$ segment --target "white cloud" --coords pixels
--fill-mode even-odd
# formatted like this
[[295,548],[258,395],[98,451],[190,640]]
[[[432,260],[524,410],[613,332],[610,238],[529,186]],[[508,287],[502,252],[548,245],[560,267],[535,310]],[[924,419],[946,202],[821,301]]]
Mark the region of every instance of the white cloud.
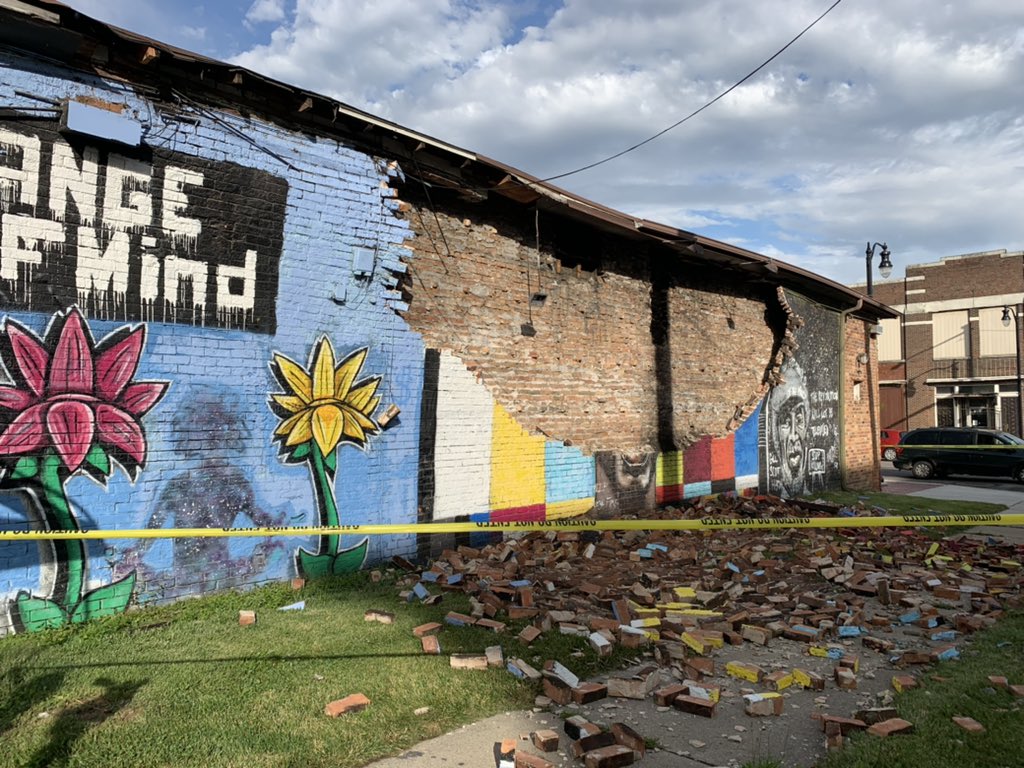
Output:
[[[755,77],[689,122],[629,155],[557,184],[616,208],[746,246],[846,282],[863,280],[863,242],[887,240],[898,267],[955,253],[1024,246],[1024,76],[1024,5],[995,0],[937,4],[928,0],[853,0],[844,3]],[[820,0],[720,0],[714,3],[681,3],[676,0],[531,0],[256,0],[249,14],[274,17],[234,62],[325,94],[544,177],[595,161],[636,143],[689,114],[760,64],[828,6]]]
[[255,0],[246,13],[245,20],[252,23],[275,22],[279,22],[285,20],[284,0]]

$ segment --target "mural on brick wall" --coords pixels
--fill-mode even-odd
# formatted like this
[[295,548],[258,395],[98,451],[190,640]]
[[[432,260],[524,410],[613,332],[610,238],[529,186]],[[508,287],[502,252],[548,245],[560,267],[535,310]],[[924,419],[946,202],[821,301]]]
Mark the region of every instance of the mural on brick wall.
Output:
[[[0,386],[0,458],[5,470],[1,488],[23,493],[30,514],[36,513],[38,526],[51,531],[75,531],[81,529],[66,489],[69,480],[82,472],[104,486],[117,464],[133,481],[146,462],[147,442],[141,419],[166,395],[168,382],[133,381],[145,343],[145,326],[123,327],[96,341],[77,307],[54,315],[43,338],[8,317],[0,336],[0,352],[11,386]],[[87,590],[87,557],[83,540],[57,540],[40,543],[51,550],[41,558],[50,565],[49,587],[38,594],[21,590],[7,608],[14,628],[20,632],[56,627],[123,611],[131,600],[135,582],[134,571],[109,584]]]
[[768,492],[786,497],[795,497],[838,487],[841,480],[838,413],[839,389],[838,365],[840,336],[839,314],[798,295],[787,292],[785,296],[790,310],[789,353],[779,369],[780,380],[769,392],[764,412],[765,446],[764,460]]
[[[341,524],[334,487],[339,449],[346,444],[362,448],[380,428],[372,417],[381,399],[376,396],[381,376],[358,379],[368,351],[364,348],[356,350],[337,363],[333,346],[328,336],[321,336],[310,355],[307,369],[281,353],[275,353],[271,365],[272,371],[285,392],[272,394],[269,402],[273,411],[281,420],[274,432],[282,460],[290,464],[306,464],[311,474],[320,526],[337,526]],[[341,549],[339,535],[322,536],[316,553],[300,547],[295,554],[296,571],[301,577],[352,572],[363,566],[369,541],[365,536],[356,546]]]
[[595,453],[596,469],[596,488],[594,512],[598,516],[612,518],[625,514],[636,514],[655,507],[656,499],[656,476],[657,454],[653,452],[631,455],[610,451],[600,451]]
[[466,518],[481,521],[522,520],[549,520],[589,513],[606,517],[639,513],[654,506],[714,493],[753,493],[759,486],[758,422],[760,407],[731,434],[718,437],[706,436],[684,450],[631,456],[609,450],[588,454],[577,447],[529,433],[492,396],[483,382],[449,351],[427,350],[423,382],[419,479],[420,519],[425,522]]
[[77,304],[86,316],[105,319],[155,321],[273,333],[287,182],[264,171],[164,150],[107,149],[63,138],[55,129],[27,131],[16,123],[0,121],[0,237],[3,255],[0,264],[0,282],[7,308],[38,311]]

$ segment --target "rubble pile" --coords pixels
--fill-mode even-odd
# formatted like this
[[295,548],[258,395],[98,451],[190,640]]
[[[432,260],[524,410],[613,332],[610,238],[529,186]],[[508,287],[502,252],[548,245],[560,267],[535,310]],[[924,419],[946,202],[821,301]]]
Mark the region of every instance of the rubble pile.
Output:
[[[787,690],[856,691],[863,659],[872,659],[872,679],[883,666],[893,670],[890,697],[917,684],[919,665],[958,657],[961,638],[996,621],[1006,608],[1020,605],[1024,548],[964,536],[938,541],[919,528],[728,530],[696,533],[586,530],[585,523],[578,529],[514,533],[486,546],[450,548],[425,571],[396,557],[408,576],[400,581],[402,599],[438,603],[446,591],[458,590],[470,596],[470,614],[450,612],[443,621],[451,627],[475,625],[502,635],[509,623],[526,624],[506,646],[505,666],[512,675],[542,681],[541,705],[580,706],[609,697],[653,700],[658,707],[712,719],[724,697],[736,699],[749,717],[774,718],[785,712]],[[606,655],[618,646],[636,650],[638,667],[598,682],[582,681],[571,672],[569,660],[526,663],[530,644],[550,631],[584,637],[594,653]],[[650,518],[858,516],[884,514],[881,510],[798,503],[763,496],[748,498],[716,497],[682,509],[669,508],[650,513]],[[852,729],[880,736],[908,732],[914,727],[885,706],[856,712],[849,719],[816,712],[828,747],[837,747]],[[641,753],[614,734],[615,727],[572,739],[575,756],[594,766],[628,765]],[[436,626],[416,628],[427,653],[440,653]],[[474,662],[460,657],[457,665],[480,669],[495,665],[495,649]],[[542,757],[524,754],[509,765],[544,765]]]

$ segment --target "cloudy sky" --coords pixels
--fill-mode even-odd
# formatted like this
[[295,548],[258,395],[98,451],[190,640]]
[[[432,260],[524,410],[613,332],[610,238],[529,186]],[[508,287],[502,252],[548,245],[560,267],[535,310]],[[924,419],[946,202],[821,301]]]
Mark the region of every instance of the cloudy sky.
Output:
[[[969,252],[1024,248],[1024,4],[1002,0],[845,0],[766,68],[701,114],[633,153],[554,183],[614,208],[755,250],[846,283],[864,282],[866,242],[887,241],[900,277],[903,265]],[[71,6],[105,21],[299,85],[545,178],[600,160],[661,131],[713,99],[774,54],[830,6],[834,0],[289,0],[70,0]]]

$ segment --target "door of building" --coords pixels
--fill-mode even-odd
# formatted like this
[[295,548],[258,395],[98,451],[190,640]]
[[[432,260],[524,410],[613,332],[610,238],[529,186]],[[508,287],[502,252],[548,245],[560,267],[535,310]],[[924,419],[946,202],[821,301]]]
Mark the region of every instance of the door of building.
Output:
[[884,430],[907,430],[905,389],[903,384],[880,384],[879,389],[880,428]]

